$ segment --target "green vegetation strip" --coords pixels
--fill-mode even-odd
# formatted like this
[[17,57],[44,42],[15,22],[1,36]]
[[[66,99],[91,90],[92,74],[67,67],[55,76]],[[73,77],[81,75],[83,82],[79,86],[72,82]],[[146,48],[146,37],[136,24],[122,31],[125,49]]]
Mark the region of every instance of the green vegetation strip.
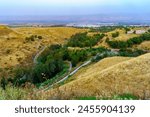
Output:
[[74,35],[69,39],[67,44],[65,44],[69,47],[82,47],[80,48],[87,47],[91,47],[97,44],[105,35],[104,34],[100,34],[99,32],[99,34],[95,34],[92,36],[88,36],[87,33],[78,33]]
[[150,33],[146,33],[144,34],[140,35],[142,36],[130,38],[129,40],[125,41],[114,41],[106,40],[106,42],[111,46],[109,47],[115,48],[119,48],[117,49],[132,47],[133,45],[140,44],[145,41],[150,41]]
[[49,79],[42,83],[37,85],[39,88],[42,88],[47,85],[51,85],[55,83],[60,80],[67,75],[68,75],[69,71],[69,66],[66,64],[65,63],[63,70],[64,71],[59,72],[61,73],[56,74],[56,76],[50,79]]

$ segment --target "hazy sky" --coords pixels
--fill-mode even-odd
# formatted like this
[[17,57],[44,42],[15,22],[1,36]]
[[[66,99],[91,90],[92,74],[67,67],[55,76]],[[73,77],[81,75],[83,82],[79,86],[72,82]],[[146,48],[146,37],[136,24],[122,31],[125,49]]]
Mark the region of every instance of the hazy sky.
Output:
[[150,0],[0,0],[0,16],[6,15],[10,16],[8,15],[71,15],[94,14],[104,14],[113,13],[120,14],[125,13],[123,14],[129,13],[133,13],[140,14],[145,13],[143,14],[148,14],[150,13],[150,9],[149,4],[150,6]]

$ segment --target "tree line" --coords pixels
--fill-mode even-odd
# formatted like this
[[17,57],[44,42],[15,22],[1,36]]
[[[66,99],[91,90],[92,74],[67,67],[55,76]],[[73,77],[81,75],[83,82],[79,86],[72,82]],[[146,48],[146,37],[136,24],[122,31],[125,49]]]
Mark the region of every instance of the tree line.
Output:
[[120,26],[100,26],[102,27],[94,28],[90,28],[90,31],[88,32],[96,32],[105,33],[113,31],[117,29],[121,29],[126,27]]
[[97,44],[105,35],[103,34],[94,34],[93,36],[89,36],[88,37],[87,32],[83,33],[78,33],[72,36],[71,37],[68,41],[66,45],[69,47],[82,47],[80,48],[87,47],[91,47]]
[[150,33],[146,33],[144,34],[140,35],[142,36],[130,38],[129,40],[125,41],[114,41],[106,40],[106,41],[110,46],[110,47],[114,48],[118,48],[118,49],[131,47],[136,44],[140,44],[144,41],[149,41],[150,39]]

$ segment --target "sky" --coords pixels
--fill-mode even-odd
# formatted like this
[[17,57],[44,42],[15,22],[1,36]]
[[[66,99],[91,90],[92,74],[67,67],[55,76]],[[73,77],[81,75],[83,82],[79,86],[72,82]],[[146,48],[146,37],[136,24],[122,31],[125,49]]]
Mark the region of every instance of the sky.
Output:
[[100,14],[148,14],[150,13],[150,9],[149,4],[150,4],[150,0],[0,0],[0,16],[9,16],[14,15],[12,16],[23,15],[40,15],[75,15]]

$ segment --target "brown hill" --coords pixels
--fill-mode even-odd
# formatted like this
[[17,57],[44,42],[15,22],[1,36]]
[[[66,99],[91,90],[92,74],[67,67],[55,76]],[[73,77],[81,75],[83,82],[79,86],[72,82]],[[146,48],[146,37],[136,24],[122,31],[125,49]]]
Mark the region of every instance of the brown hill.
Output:
[[17,37],[19,34],[16,33],[18,32],[13,31],[13,30],[6,26],[0,25],[0,37],[3,38]]
[[13,31],[8,28],[9,27],[4,26],[0,26],[0,36],[5,35],[7,35]]
[[[130,93],[144,99],[150,98],[150,53],[146,54],[139,57],[133,58],[129,60],[128,61],[129,58],[122,62],[120,61],[119,63],[115,62],[118,64],[108,66],[104,69],[98,68],[102,66],[104,62],[101,61],[95,64],[93,68],[88,68],[90,69],[90,73],[86,71],[87,72],[83,73],[82,77],[77,76],[76,80],[73,81],[58,88],[51,90],[47,91],[45,94],[46,98],[48,95],[49,99],[72,99],[78,97],[96,96],[99,97],[107,97],[118,94]],[[111,59],[105,59],[102,61],[108,61],[108,64],[111,63]]]
[[138,44],[136,48],[147,50],[150,50],[150,41],[145,41],[139,45]]
[[[77,33],[86,31],[85,29],[81,29],[65,27],[52,27],[44,28],[46,27],[41,28],[37,27],[28,27],[10,28],[6,26],[0,26],[0,68],[9,68],[13,66],[19,65],[23,63],[31,63],[33,62],[33,58],[37,52],[41,50],[41,47],[56,43],[57,43],[61,44],[65,42],[66,38],[68,38],[74,34]],[[42,36],[42,40],[35,39],[35,41],[32,41],[26,42],[25,38],[28,37],[32,36],[30,35],[35,35]]]

